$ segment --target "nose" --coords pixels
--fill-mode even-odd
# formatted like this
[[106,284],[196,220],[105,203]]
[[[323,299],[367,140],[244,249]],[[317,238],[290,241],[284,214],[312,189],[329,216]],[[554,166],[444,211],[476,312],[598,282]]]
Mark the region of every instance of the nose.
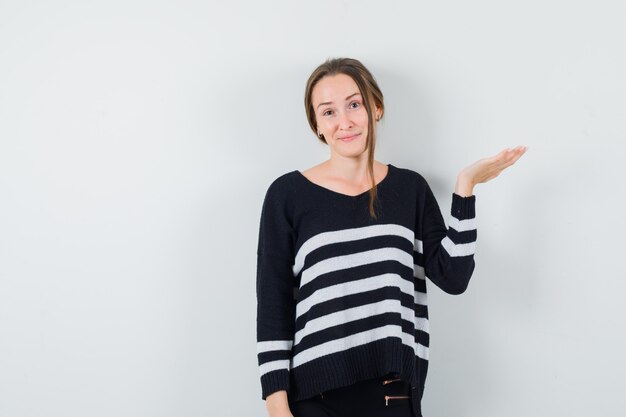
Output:
[[339,127],[342,129],[346,130],[350,129],[353,125],[350,116],[346,111],[340,113],[339,120]]

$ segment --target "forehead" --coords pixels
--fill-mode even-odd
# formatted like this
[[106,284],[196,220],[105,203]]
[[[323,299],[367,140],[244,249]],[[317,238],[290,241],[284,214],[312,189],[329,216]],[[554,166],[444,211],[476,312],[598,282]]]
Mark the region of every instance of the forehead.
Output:
[[345,98],[355,93],[359,93],[360,92],[357,84],[351,77],[345,74],[338,74],[330,76],[326,76],[317,82],[312,92],[312,103],[314,107],[319,103],[326,102],[343,102]]

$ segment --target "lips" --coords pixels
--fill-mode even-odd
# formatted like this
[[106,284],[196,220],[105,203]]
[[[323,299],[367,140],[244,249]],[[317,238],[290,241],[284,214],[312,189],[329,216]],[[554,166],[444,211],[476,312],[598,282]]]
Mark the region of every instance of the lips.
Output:
[[358,133],[351,135],[338,138],[343,141],[348,142],[356,138],[361,134],[359,133]]

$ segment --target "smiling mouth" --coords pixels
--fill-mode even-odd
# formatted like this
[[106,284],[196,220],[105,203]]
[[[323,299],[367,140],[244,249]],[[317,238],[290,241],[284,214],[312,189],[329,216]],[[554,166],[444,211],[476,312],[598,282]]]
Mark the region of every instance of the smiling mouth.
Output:
[[359,133],[349,136],[338,138],[343,141],[348,142],[354,139],[360,135],[360,133]]

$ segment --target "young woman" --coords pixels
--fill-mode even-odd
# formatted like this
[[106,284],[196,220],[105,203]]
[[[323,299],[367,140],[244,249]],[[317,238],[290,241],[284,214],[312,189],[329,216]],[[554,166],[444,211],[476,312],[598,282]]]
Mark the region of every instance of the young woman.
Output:
[[384,115],[383,95],[372,75],[357,59],[329,59],[313,71],[307,83],[304,104],[311,129],[330,150],[329,159],[305,171],[295,170],[275,178],[266,192],[261,215],[257,256],[257,347],[262,393],[270,417],[331,417],[421,416],[421,402],[428,366],[429,337],[426,278],[447,293],[459,294],[465,291],[474,269],[474,254],[476,235],[474,186],[494,178],[520,158],[526,147],[504,150],[494,156],[482,159],[460,171],[452,198],[450,225],[446,227],[437,202],[426,180],[418,172],[374,160],[376,124]]

